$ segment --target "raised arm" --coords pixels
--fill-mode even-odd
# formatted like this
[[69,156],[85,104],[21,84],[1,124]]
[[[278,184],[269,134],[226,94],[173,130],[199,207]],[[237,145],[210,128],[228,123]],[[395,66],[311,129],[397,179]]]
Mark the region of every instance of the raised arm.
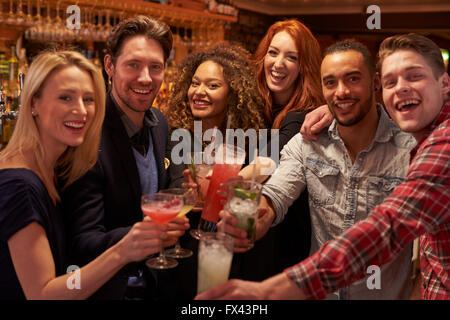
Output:
[[8,245],[15,271],[27,299],[84,299],[89,297],[126,264],[135,261],[141,261],[149,255],[159,251],[162,239],[167,239],[166,228],[148,220],[134,224],[131,230],[124,238],[93,261],[80,269],[80,288],[69,289],[68,281],[71,274],[62,275],[56,278],[55,265],[46,233],[43,227],[38,222],[32,222],[9,238]]
[[317,140],[322,130],[330,125],[333,120],[333,116],[329,110],[328,105],[323,105],[310,112],[306,115],[302,126],[300,132],[306,139],[311,140]]
[[[238,280],[230,281],[200,295],[196,299],[236,299],[240,298],[285,299],[292,297],[299,299],[324,298],[326,294],[348,285],[359,278],[369,265],[382,265],[392,260],[401,250],[406,245],[426,232],[433,236],[440,234],[446,235],[449,229],[450,213],[448,206],[450,195],[448,188],[450,181],[450,136],[446,124],[440,132],[428,140],[428,144],[419,149],[409,169],[404,183],[398,186],[386,200],[374,209],[367,219],[356,224],[334,239],[324,244],[315,254],[284,272],[261,283],[256,283]],[[445,252],[445,245],[436,240],[436,246],[440,246],[439,251]],[[433,268],[440,263],[435,261]]]

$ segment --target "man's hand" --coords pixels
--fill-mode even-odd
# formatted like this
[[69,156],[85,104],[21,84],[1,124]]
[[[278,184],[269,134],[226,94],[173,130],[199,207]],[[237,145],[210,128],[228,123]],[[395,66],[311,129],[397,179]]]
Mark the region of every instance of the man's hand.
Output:
[[256,240],[260,239],[267,233],[271,226],[275,218],[275,213],[272,206],[270,199],[266,198],[265,196],[261,196],[261,200],[259,208],[259,213],[257,225],[256,230]]
[[245,281],[236,279],[232,279],[224,284],[218,286],[198,295],[194,300],[251,300],[266,299],[265,294],[262,290],[262,283],[256,282]]
[[[234,237],[235,241],[234,252],[239,253],[245,252],[250,249],[246,248],[248,244],[247,233],[246,231],[236,227],[237,219],[230,213],[226,210],[222,210],[219,215],[220,219],[216,229],[222,231]],[[260,239],[267,233],[271,226],[274,220],[275,216],[273,209],[264,196],[262,196],[260,206],[258,209],[258,219],[256,227],[256,240]]]
[[217,226],[217,231],[222,231],[234,237],[234,252],[239,253],[245,252],[250,250],[246,248],[248,244],[247,233],[246,231],[234,226],[237,224],[237,219],[233,216],[226,210],[222,210],[219,214],[220,220]]
[[285,272],[279,274],[267,279],[262,282],[253,282],[234,279],[202,293],[195,297],[195,300],[204,300],[208,299],[223,300],[256,300],[260,299],[267,300],[273,300],[304,299],[305,297],[300,288],[291,280],[289,278]]
[[311,140],[316,140],[319,138],[320,132],[331,124],[334,118],[329,109],[327,105],[323,105],[305,115],[305,119],[301,128],[300,132],[306,139]]

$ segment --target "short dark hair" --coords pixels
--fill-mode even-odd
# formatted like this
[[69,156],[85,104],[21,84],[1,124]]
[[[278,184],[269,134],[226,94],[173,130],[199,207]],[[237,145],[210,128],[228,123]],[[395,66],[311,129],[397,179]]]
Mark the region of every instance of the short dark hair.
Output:
[[107,39],[106,46],[107,52],[111,57],[113,64],[115,63],[116,59],[120,54],[124,41],[128,38],[139,35],[143,35],[158,42],[162,47],[164,54],[164,62],[169,58],[173,42],[173,37],[170,28],[163,22],[147,16],[139,15],[122,21],[114,27],[112,32]]
[[412,33],[408,34],[396,35],[387,38],[381,43],[378,55],[379,58],[378,65],[379,70],[381,71],[381,66],[385,58],[399,50],[411,50],[416,52],[422,56],[428,63],[431,68],[436,79],[442,75],[445,71],[445,66],[440,48],[431,40],[424,36]]
[[350,50],[358,52],[363,56],[363,60],[369,71],[371,76],[375,76],[376,69],[374,60],[369,50],[365,45],[358,41],[354,39],[347,39],[335,43],[327,48],[324,52],[323,59],[328,55],[340,52],[350,51]]

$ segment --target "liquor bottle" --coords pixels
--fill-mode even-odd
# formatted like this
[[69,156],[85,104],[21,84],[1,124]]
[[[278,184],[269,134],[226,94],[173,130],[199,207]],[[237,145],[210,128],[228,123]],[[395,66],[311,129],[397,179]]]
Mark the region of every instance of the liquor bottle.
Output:
[[15,46],[11,46],[11,55],[8,61],[9,69],[9,91],[13,94],[16,89],[17,91],[18,84],[19,62],[16,56],[15,50]]
[[27,74],[29,65],[27,60],[26,53],[26,49],[21,47],[19,59],[19,64],[18,73],[26,75]]
[[5,53],[4,51],[0,51],[0,79],[3,83],[3,81],[8,81],[9,79],[9,67],[8,62],[6,58]]
[[19,109],[19,91],[17,88],[13,93],[13,98],[11,106],[11,109],[10,113],[15,115],[13,116],[15,116]]

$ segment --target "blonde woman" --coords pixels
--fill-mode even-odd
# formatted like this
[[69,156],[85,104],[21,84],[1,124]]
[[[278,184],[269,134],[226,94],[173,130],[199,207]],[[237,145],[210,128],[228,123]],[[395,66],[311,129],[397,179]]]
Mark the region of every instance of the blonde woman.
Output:
[[88,297],[127,263],[142,260],[147,256],[158,251],[161,239],[166,239],[165,229],[145,220],[135,224],[130,232],[119,242],[80,270],[80,289],[69,290],[67,284],[69,279],[64,262],[65,252],[62,213],[58,211],[59,196],[56,181],[60,181],[62,190],[86,172],[96,163],[102,123],[105,111],[105,90],[102,75],[90,62],[76,51],[45,52],[36,58],[29,69],[22,94],[22,106],[14,133],[8,145],[0,154],[0,299],[82,299]]

